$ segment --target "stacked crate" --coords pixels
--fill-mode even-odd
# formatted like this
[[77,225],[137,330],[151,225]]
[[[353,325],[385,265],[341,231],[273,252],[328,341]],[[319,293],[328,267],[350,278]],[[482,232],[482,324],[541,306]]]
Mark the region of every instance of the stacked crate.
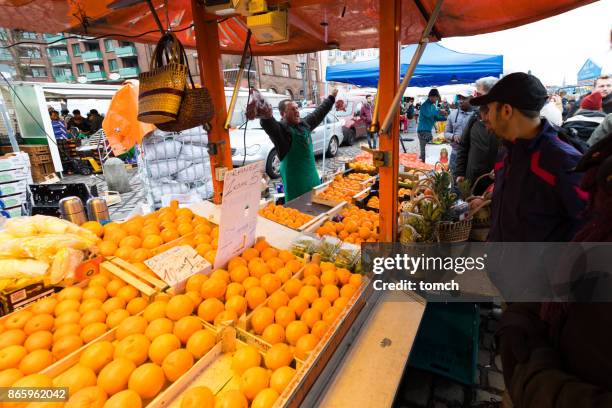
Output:
[[26,195],[27,185],[32,183],[32,177],[30,171],[30,165],[28,153],[20,152],[5,155],[0,157],[0,215],[7,217],[11,217],[22,216],[24,205],[26,201]]
[[[38,183],[44,181],[46,177],[54,173],[55,169],[52,160],[50,151],[48,145],[20,145],[19,147],[21,151],[26,153],[29,155],[29,159],[31,166],[31,173],[34,183]],[[0,150],[3,153],[9,153],[12,149],[8,146],[2,146]]]

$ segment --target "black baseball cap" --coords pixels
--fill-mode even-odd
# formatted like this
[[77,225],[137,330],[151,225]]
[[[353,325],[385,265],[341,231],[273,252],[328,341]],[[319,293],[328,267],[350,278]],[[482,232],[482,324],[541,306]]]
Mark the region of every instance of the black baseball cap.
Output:
[[516,108],[534,111],[540,111],[545,104],[548,98],[548,93],[546,89],[538,78],[532,75],[521,72],[517,72],[505,76],[494,85],[487,94],[477,97],[471,99],[470,104],[476,106],[485,105],[494,102],[506,103]]

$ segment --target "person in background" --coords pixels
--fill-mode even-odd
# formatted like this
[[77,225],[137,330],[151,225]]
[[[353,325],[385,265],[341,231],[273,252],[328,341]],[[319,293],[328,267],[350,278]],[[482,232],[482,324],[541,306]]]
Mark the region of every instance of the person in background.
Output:
[[[508,305],[501,318],[496,334],[497,344],[500,351],[506,388],[514,406],[522,408],[595,408],[612,406],[612,303],[581,299],[573,302],[535,303],[513,303]],[[573,242],[612,242],[612,133],[608,133],[586,153],[578,163],[575,171],[585,172],[580,187],[589,194],[588,207],[585,214],[589,222],[573,237]],[[568,285],[578,294],[581,286],[598,287],[603,291],[609,278],[604,269],[595,271],[582,267],[572,274],[572,280]],[[582,265],[589,265],[583,260]]]
[[446,112],[438,109],[437,104],[441,98],[438,90],[434,88],[429,91],[427,100],[420,107],[418,120],[417,131],[420,148],[420,160],[424,162],[425,160],[425,150],[426,144],[432,140],[432,130],[434,127],[436,121],[441,121],[446,119]]
[[321,180],[316,168],[311,133],[324,119],[334,105],[338,90],[334,89],[331,93],[312,113],[301,119],[297,103],[287,99],[279,102],[279,111],[281,115],[281,121],[277,121],[272,115],[272,107],[266,103],[265,108],[261,115],[260,124],[275,146],[280,163],[280,172],[283,180],[285,195],[285,202],[290,201],[309,191],[319,184]]
[[75,109],[72,113],[73,113],[73,118],[69,122],[67,128],[69,131],[73,128],[78,128],[81,133],[85,134],[89,134],[91,129],[90,125],[86,118],[82,117],[79,109]]
[[590,137],[587,142],[587,145],[590,147],[595,145],[596,143],[612,134],[612,113],[606,115],[606,116],[602,122],[592,133]]
[[575,115],[567,119],[562,126],[576,142],[583,146],[583,151],[586,151],[588,141],[594,131],[604,120],[606,115],[602,110],[602,95],[598,92],[594,92],[581,100],[580,108]]
[[460,142],[463,131],[473,113],[470,103],[471,93],[467,89],[457,95],[458,99],[458,105],[457,109],[451,111],[447,119],[444,135],[447,142],[451,144],[452,149],[450,157],[449,168],[452,174],[455,174],[455,170],[457,153],[457,149]]
[[88,116],[88,120],[90,124],[90,131],[92,134],[96,132],[100,129],[102,128],[102,123],[104,118],[102,117],[96,109],[91,109]]
[[66,128],[68,128],[68,124],[69,122],[73,117],[73,115],[71,115],[68,109],[62,109],[61,112],[61,119],[62,119],[64,123]]
[[582,156],[575,148],[559,139],[557,130],[545,119],[540,119],[540,111],[548,99],[547,91],[538,78],[529,74],[518,72],[507,75],[496,83],[487,94],[470,100],[472,105],[481,106],[481,115],[487,127],[503,140],[505,148],[501,158],[495,165],[495,186],[493,191],[491,207],[491,227],[488,238],[489,242],[568,242],[582,225],[581,213],[585,209],[587,196],[580,188],[581,173],[570,173]]
[[[463,130],[463,133],[457,146],[457,156],[455,168],[456,181],[460,182],[466,179],[473,185],[479,177],[492,171],[497,157],[500,143],[498,138],[495,133],[486,127],[482,119],[479,110],[469,117],[469,119]],[[477,80],[475,84],[476,88],[475,95],[478,96],[486,95],[495,84],[497,83],[498,79],[494,77],[485,77]],[[482,195],[493,180],[486,178],[482,178],[474,189],[475,195]]]
[[54,135],[57,140],[61,140],[68,139],[66,128],[64,123],[61,119],[57,111],[54,110],[50,112],[50,116],[52,124]]
[[540,115],[545,118],[551,123],[556,126],[561,126],[563,122],[563,118],[562,117],[563,113],[563,109],[560,95],[550,95],[549,99],[540,112]]
[[404,101],[400,103],[400,115],[399,119],[400,123],[400,132],[407,132],[408,128],[407,110],[408,104],[405,100]]
[[612,113],[612,76],[604,75],[597,78],[594,83],[594,87],[593,92],[597,92],[601,94],[602,98],[602,111],[608,114]]
[[367,95],[365,102],[361,107],[360,116],[367,126],[366,133],[368,145],[371,149],[377,149],[377,134],[373,132],[370,132],[370,127],[372,123],[372,117],[374,108],[371,95]]

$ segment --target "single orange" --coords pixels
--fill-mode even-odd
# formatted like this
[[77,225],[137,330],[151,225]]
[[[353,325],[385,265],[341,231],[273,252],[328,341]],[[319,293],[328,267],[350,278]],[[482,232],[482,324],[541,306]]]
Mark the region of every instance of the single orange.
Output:
[[89,299],[92,298],[98,299],[103,302],[108,298],[108,294],[105,288],[100,286],[93,286],[86,288],[83,292],[83,300]]
[[207,387],[203,386],[196,386],[188,389],[183,395],[180,408],[206,408],[204,407],[213,408],[215,405],[215,397],[211,390]]
[[225,391],[216,397],[215,408],[245,408],[249,407],[248,401],[241,391],[237,390],[229,390]]
[[314,275],[310,275],[310,276],[303,278],[303,281],[304,285],[312,286],[318,289],[321,287],[321,283],[320,278]]
[[136,297],[131,300],[127,303],[126,309],[130,314],[131,315],[135,315],[139,313],[145,309],[149,303],[147,299],[143,297]]
[[281,394],[283,391],[291,381],[295,374],[295,369],[288,366],[283,366],[276,369],[272,374],[270,378],[270,388],[274,389],[277,393]]
[[295,274],[296,273],[301,269],[302,269],[303,265],[301,262],[295,259],[291,260],[289,260],[285,265],[285,266]]
[[253,400],[259,392],[268,387],[269,383],[270,375],[266,369],[262,367],[251,367],[242,374],[240,378],[240,389],[249,400]]
[[[149,249],[141,248],[137,248],[132,252],[131,257],[131,262],[136,263],[141,263],[143,262],[152,256],[151,252]],[[148,266],[147,268],[145,264],[145,268],[144,271],[148,272]]]
[[231,272],[235,267],[240,266],[247,266],[248,264],[247,260],[245,258],[238,256],[239,257],[234,257],[229,260],[227,269]]
[[168,333],[172,333],[174,327],[174,323],[169,319],[164,317],[160,318],[154,320],[149,323],[145,331],[145,335],[150,339],[148,340],[153,340],[157,337],[163,334]]
[[311,330],[311,334],[315,335],[316,337],[320,339],[324,336],[327,331],[329,327],[329,323],[325,322],[321,320],[322,321],[317,321],[314,325]]
[[281,343],[285,341],[285,331],[284,327],[279,324],[273,323],[275,324],[271,324],[265,328],[262,334],[262,339],[267,342],[273,345],[274,344]]
[[238,320],[238,315],[232,310],[225,310],[217,315],[213,323],[214,323],[215,326],[226,325],[230,325],[234,323]]
[[306,299],[301,296],[296,296],[290,300],[287,306],[294,310],[295,314],[299,317],[301,316],[304,311],[308,308],[309,304],[309,303]]
[[275,370],[281,367],[290,365],[293,359],[293,355],[290,348],[287,344],[279,343],[272,346],[266,353],[264,357],[265,364],[267,368],[271,370]]
[[255,277],[249,276],[242,282],[242,286],[244,287],[245,291],[253,287],[261,285],[259,279]]
[[47,331],[52,329],[54,325],[54,317],[50,314],[38,314],[29,319],[25,325],[23,329],[25,334],[30,335],[33,333],[40,331]]
[[176,295],[171,298],[168,302],[166,309],[166,317],[172,320],[176,321],[183,317],[190,315],[193,311],[195,306],[194,303],[190,297],[185,295]]
[[162,364],[163,361],[167,355],[171,352],[180,348],[181,346],[181,342],[179,338],[175,335],[170,333],[165,333],[155,338],[148,349],[148,355],[151,361],[158,364]]
[[[203,255],[203,256],[210,264],[214,264],[216,256],[216,250],[214,249],[212,250],[210,250]],[[201,245],[205,245],[207,244],[203,244]],[[214,248],[215,248],[214,244],[213,247]]]
[[310,263],[304,267],[304,277],[313,276],[317,276],[317,277],[321,275],[321,270],[318,264]]
[[232,367],[233,371],[240,375],[248,369],[252,367],[256,367],[260,366],[261,362],[261,356],[257,348],[252,345],[247,345],[236,350],[232,358]]
[[160,236],[165,243],[167,243],[179,238],[180,237],[179,232],[175,229],[165,228],[161,231]]
[[[103,389],[109,396],[120,392],[127,388],[129,377],[136,368],[136,365],[130,360],[126,358],[118,358],[105,365],[99,373],[97,380],[97,385]],[[116,406],[122,408],[125,406]],[[131,407],[131,405],[125,405]]]
[[78,364],[71,367],[53,379],[53,383],[55,387],[68,387],[68,395],[72,395],[85,387],[94,386],[96,385],[97,379],[93,370],[80,364]]
[[116,339],[121,340],[129,335],[134,334],[144,334],[145,331],[148,324],[147,320],[141,316],[129,316],[119,324],[116,329]]
[[291,308],[287,306],[282,306],[276,310],[275,315],[275,322],[285,328],[292,322],[296,319],[296,312]]
[[201,296],[205,299],[214,298],[223,299],[225,292],[227,288],[227,282],[221,279],[214,279],[210,278],[203,283],[200,292]]
[[150,339],[143,334],[132,334],[127,336],[118,342],[115,348],[113,357],[114,359],[121,358],[126,358],[134,362],[137,366],[144,363],[147,360],[149,348],[151,344]]
[[196,332],[202,329],[202,324],[199,318],[195,316],[185,316],[178,320],[174,325],[173,330],[173,334],[175,334],[183,344],[186,344],[191,335]]
[[189,352],[191,352],[194,358],[198,359],[205,355],[209,351],[215,346],[216,342],[216,338],[214,334],[209,331],[205,330],[198,330],[189,337],[186,347]]
[[322,317],[323,320],[331,325],[341,313],[341,309],[338,308],[334,306],[332,306],[332,307],[326,310]]
[[[23,344],[28,352],[39,349],[43,349],[47,350],[50,349],[53,342],[53,334],[49,331],[38,331],[30,335],[29,335]],[[18,330],[17,328],[12,330]]]
[[96,310],[91,310],[87,312],[82,315],[80,321],[79,319],[79,324],[84,327],[92,323],[99,322],[105,322],[107,317],[105,312],[99,309],[94,309]]
[[114,311],[115,310],[120,309],[124,309],[126,306],[126,302],[123,298],[117,297],[111,297],[105,301],[101,307],[101,310],[107,314],[107,315]]
[[306,323],[309,328],[312,328],[316,322],[321,320],[322,316],[322,313],[318,310],[313,308],[309,308],[304,311],[301,316],[300,319],[302,322]]
[[57,316],[54,322],[54,326],[57,328],[67,324],[79,323],[81,316],[81,314],[75,310],[68,310]]
[[53,355],[49,350],[45,349],[39,349],[31,352],[24,356],[20,362],[18,368],[24,375],[28,375],[36,373],[41,371],[53,363]]
[[93,344],[84,349],[79,359],[80,364],[91,369],[96,373],[100,372],[106,365],[113,361],[114,347],[110,341],[100,341]]
[[[91,299],[84,300],[81,304],[79,308],[79,313],[84,314],[89,311],[94,310],[101,310],[103,303],[103,302],[98,299],[94,298],[89,298]],[[101,286],[99,285],[94,285],[97,286]],[[104,286],[106,285],[101,285]]]
[[55,342],[64,337],[73,335],[75,336],[79,336],[82,329],[76,322],[71,324],[67,324],[60,327],[56,329],[53,333],[53,341]]
[[80,225],[81,228],[84,228],[90,231],[95,234],[99,237],[102,237],[104,233],[104,229],[102,225],[99,222],[95,221],[88,221]]
[[340,290],[340,296],[350,299],[355,292],[358,291],[356,287],[350,284],[345,284]]
[[49,314],[53,314],[58,301],[55,297],[47,297],[37,301],[37,302],[32,305],[31,310],[34,314],[42,314],[44,313]]
[[23,345],[26,340],[27,336],[22,329],[11,329],[3,331],[0,335],[0,349],[13,345]]
[[192,232],[193,230],[193,228],[191,224],[183,223],[179,223],[177,229],[178,232],[180,236],[184,236]]
[[242,296],[238,295],[233,295],[226,300],[225,306],[225,310],[230,310],[235,312],[237,316],[240,316],[246,312],[247,308],[247,303],[246,299]]
[[306,334],[299,339],[296,344],[295,349],[295,354],[297,358],[304,360],[308,357],[309,353],[315,348],[319,340],[319,338],[312,334]]
[[9,387],[17,381],[23,377],[23,373],[19,369],[15,368],[11,368],[1,371],[0,372],[0,387]]
[[262,288],[266,291],[268,295],[270,295],[280,288],[282,285],[280,278],[274,274],[268,273],[260,277],[260,283]]
[[345,308],[349,301],[349,299],[344,297],[339,297],[333,302],[333,306],[341,310]]
[[119,244],[120,247],[130,247],[134,249],[139,248],[140,248],[141,244],[142,244],[142,240],[139,236],[133,235],[129,235],[121,240]]
[[249,277],[249,268],[244,265],[237,265],[230,269],[230,277],[232,282],[236,282],[241,283],[246,279]]
[[117,293],[120,288],[126,285],[126,283],[119,279],[114,279],[110,281],[106,287],[107,292],[109,296],[114,297]]
[[108,240],[108,241],[104,240],[106,241],[103,241],[98,244],[98,248],[100,252],[101,255],[105,257],[109,257],[114,255],[118,248],[117,244],[113,241]]
[[228,299],[232,296],[237,295],[244,296],[246,291],[244,286],[242,284],[235,282],[231,282],[233,283],[228,284],[226,289],[225,298]]
[[166,356],[162,364],[162,369],[168,381],[173,382],[177,380],[192,367],[194,362],[192,354],[187,350],[182,348],[173,351]]
[[75,286],[71,286],[63,289],[58,293],[57,297],[58,301],[62,301],[68,299],[81,300],[83,294],[83,290],[81,287]]
[[144,239],[143,240],[142,247],[146,249],[152,249],[156,248],[160,246],[164,243],[163,239],[158,235],[150,234],[152,235],[146,235]]
[[286,328],[286,338],[288,343],[295,346],[300,337],[304,335],[309,333],[309,328],[307,324],[302,321],[292,321]]
[[298,295],[300,290],[303,286],[303,284],[299,279],[293,278],[291,279],[290,279],[285,283],[284,290],[289,297],[292,298]]
[[101,336],[107,332],[108,328],[105,323],[101,322],[94,322],[84,327],[81,332],[80,336],[84,344],[92,341]]
[[[64,408],[103,408],[107,400],[107,396],[100,386],[88,386],[90,387],[85,387],[73,394],[65,404]],[[134,407],[134,404],[129,406]]]
[[211,323],[215,320],[216,316],[225,310],[225,305],[217,298],[208,298],[201,303],[198,308],[198,316],[202,319],[206,321]]
[[164,372],[159,365],[152,363],[146,363],[136,368],[129,377],[128,388],[136,392],[142,399],[149,399],[155,397],[161,390],[164,385],[166,379],[165,378]]
[[257,249],[253,248],[248,248],[242,253],[241,257],[247,261],[247,262],[254,258],[259,256],[259,252]]
[[52,352],[55,360],[59,360],[69,354],[81,347],[84,344],[80,336],[74,335],[67,335],[56,340],[52,348]]
[[312,309],[317,310],[322,314],[323,313],[329,308],[332,306],[331,301],[324,297],[322,297],[314,300],[311,306]]
[[270,295],[268,299],[267,306],[275,311],[281,307],[287,305],[290,299],[288,295],[282,290],[278,290]]
[[247,301],[248,307],[252,310],[256,308],[256,307],[264,302],[267,296],[266,292],[263,288],[258,286],[254,286],[247,290],[245,294],[245,298]]
[[267,307],[261,307],[254,311],[251,317],[251,325],[253,329],[256,334],[262,334],[266,327],[274,322],[275,313],[271,308]]
[[156,319],[161,318],[165,318],[166,314],[167,302],[160,300],[156,300],[148,305],[145,309],[142,316],[144,317],[146,321],[150,322]]
[[279,277],[282,283],[286,283],[292,277],[292,273],[289,269],[285,267],[281,267],[275,271],[275,275]]
[[116,297],[122,299],[126,302],[130,302],[133,298],[134,299],[140,294],[138,290],[134,287],[130,285],[126,285],[118,290]]

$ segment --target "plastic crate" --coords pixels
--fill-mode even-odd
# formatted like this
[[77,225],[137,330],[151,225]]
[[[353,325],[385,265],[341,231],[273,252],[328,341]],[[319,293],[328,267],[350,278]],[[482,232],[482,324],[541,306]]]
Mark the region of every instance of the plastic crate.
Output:
[[425,310],[408,362],[410,366],[435,373],[467,385],[473,385],[475,380],[479,338],[479,326],[480,322],[479,305],[474,303],[428,303]]
[[75,196],[79,197],[82,201],[85,204],[89,198],[97,196],[97,191],[90,191],[90,188],[84,183],[74,183],[72,184],[52,184],[30,185],[29,188],[31,196],[31,201],[34,205],[51,206],[58,206],[60,200],[64,197]]

